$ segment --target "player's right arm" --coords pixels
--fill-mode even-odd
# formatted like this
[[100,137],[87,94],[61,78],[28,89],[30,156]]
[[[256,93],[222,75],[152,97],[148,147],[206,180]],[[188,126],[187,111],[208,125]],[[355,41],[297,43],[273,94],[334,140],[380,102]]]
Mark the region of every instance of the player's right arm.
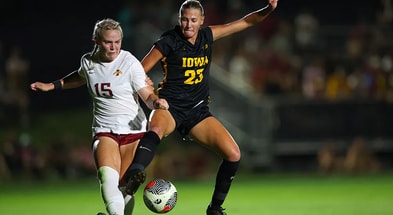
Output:
[[142,59],[141,63],[144,69],[145,73],[148,73],[160,60],[164,57],[162,53],[154,46],[153,46],[147,55]]
[[45,92],[53,90],[68,89],[76,88],[86,84],[86,80],[82,77],[79,75],[77,71],[75,71],[60,79],[50,83],[39,82],[35,82],[30,85],[30,88],[34,91],[41,91]]

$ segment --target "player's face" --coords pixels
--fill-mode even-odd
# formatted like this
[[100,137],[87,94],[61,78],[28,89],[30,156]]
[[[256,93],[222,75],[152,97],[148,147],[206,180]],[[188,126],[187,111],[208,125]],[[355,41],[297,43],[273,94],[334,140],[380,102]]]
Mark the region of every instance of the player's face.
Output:
[[102,37],[95,42],[99,45],[99,52],[100,60],[104,62],[110,62],[116,59],[120,52],[122,39],[120,31],[116,30],[106,30],[102,32]]
[[184,10],[182,15],[179,18],[179,24],[183,34],[187,39],[196,39],[200,26],[203,24],[204,18],[202,15],[200,10],[195,8],[189,8]]

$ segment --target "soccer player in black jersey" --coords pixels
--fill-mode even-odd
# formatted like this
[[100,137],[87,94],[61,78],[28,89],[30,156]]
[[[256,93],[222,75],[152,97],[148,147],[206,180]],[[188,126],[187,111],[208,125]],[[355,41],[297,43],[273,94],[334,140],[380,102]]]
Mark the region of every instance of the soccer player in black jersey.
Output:
[[163,33],[142,61],[145,72],[149,72],[160,61],[164,74],[164,78],[157,90],[160,98],[165,98],[169,104],[169,110],[163,110],[157,109],[152,112],[149,130],[141,140],[135,155],[133,163],[127,171],[126,177],[128,177],[127,192],[132,195],[144,181],[146,176],[144,170],[153,158],[155,150],[161,139],[176,130],[183,135],[189,135],[196,141],[205,146],[223,158],[222,162],[219,167],[216,178],[214,190],[211,201],[206,210],[207,215],[216,215],[225,214],[222,205],[229,191],[233,179],[237,170],[241,156],[240,150],[237,144],[225,127],[210,113],[208,105],[209,101],[209,76],[213,41],[246,29],[264,20],[277,6],[278,0],[268,0],[268,4],[264,7],[252,12],[237,20],[227,24],[202,27],[204,20],[204,9],[198,0],[186,0],[181,6],[179,12],[179,25]]

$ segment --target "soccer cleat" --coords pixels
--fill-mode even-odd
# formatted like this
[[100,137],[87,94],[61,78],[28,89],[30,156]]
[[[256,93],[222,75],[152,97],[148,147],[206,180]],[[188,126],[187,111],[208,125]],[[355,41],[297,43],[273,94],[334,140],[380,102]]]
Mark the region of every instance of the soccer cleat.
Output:
[[206,211],[206,214],[209,215],[227,215],[224,211],[225,209],[221,207],[219,208],[212,208],[209,204],[209,206]]
[[135,169],[136,170],[131,170],[128,174],[127,172],[128,178],[128,179],[126,187],[126,193],[130,195],[134,195],[141,184],[143,184],[146,178],[146,175],[144,171],[143,170]]
[[104,213],[100,212],[98,213],[96,214],[98,215],[107,215]]

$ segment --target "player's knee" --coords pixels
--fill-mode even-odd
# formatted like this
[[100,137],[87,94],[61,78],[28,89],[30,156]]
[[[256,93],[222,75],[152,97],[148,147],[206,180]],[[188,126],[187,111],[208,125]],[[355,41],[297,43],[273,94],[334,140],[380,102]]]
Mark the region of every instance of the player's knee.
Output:
[[164,131],[165,132],[163,128],[160,126],[151,126],[149,129],[149,131],[153,132],[160,138],[158,139],[162,139],[164,135]]
[[98,178],[102,184],[107,183],[113,184],[117,184],[119,180],[119,173],[114,169],[108,166],[103,166],[98,169]]
[[241,153],[239,149],[235,150],[234,150],[229,160],[235,162],[240,161],[241,157]]
[[236,145],[235,143],[231,149],[231,153],[230,160],[234,162],[239,161],[240,161],[241,157],[241,151],[237,144]]
[[235,162],[240,161],[241,157],[241,152],[239,148],[237,147],[233,147],[232,149],[227,152],[223,158],[226,160],[233,162]]

